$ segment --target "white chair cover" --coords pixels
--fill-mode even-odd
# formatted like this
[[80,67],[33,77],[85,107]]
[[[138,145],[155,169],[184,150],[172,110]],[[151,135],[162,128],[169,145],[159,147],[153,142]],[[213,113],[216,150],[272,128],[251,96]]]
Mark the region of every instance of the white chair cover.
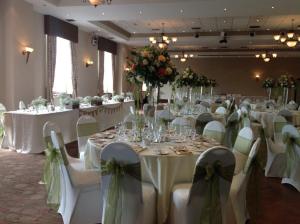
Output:
[[[170,224],[188,224],[211,223],[224,223],[226,216],[225,208],[229,194],[235,163],[234,157],[231,151],[226,148],[220,147],[215,147],[206,151],[200,155],[197,161],[193,182],[194,183],[186,183],[175,185],[172,192],[172,199],[170,215]],[[211,177],[205,170],[209,170],[213,171]],[[216,201],[211,198],[212,195],[216,197]],[[218,163],[219,169],[215,168]]]
[[275,143],[282,143],[282,130],[283,126],[285,126],[287,124],[287,120],[282,116],[278,115],[276,115],[273,120],[274,139]]
[[244,167],[248,157],[254,137],[251,128],[247,127],[244,127],[244,128],[240,130],[234,145],[233,148],[233,152],[236,160],[235,173],[236,174],[240,172]]
[[157,111],[156,117],[158,118],[156,119],[162,120],[166,120],[170,121],[174,120],[175,116],[168,110],[160,110],[162,111]]
[[300,193],[300,136],[299,132],[294,126],[290,125],[285,125],[282,131],[283,139],[286,148],[285,153],[286,151],[286,159],[287,159],[285,172],[282,181],[283,184],[289,184],[296,188]]
[[[103,195],[103,214],[102,223],[115,224],[131,224],[135,223],[154,224],[156,220],[155,211],[155,207],[156,195],[154,187],[150,184],[142,183],[141,178],[140,161],[139,157],[133,149],[128,145],[124,143],[112,143],[104,148],[101,154],[101,165],[102,175],[101,180],[102,184],[101,195]],[[119,173],[114,171],[119,170]]]
[[60,194],[61,199],[60,205],[58,211],[62,216],[64,223],[80,224],[84,223],[89,224],[100,223],[102,215],[101,201],[99,199],[101,198],[100,193],[100,175],[99,171],[91,170],[85,170],[83,161],[79,160],[76,162],[68,160],[65,148],[62,142],[53,130],[51,133],[51,138],[53,142],[54,148],[59,149],[62,155],[63,163],[61,163],[60,170],[61,189]]
[[83,115],[85,116],[82,116],[78,119],[76,127],[77,129],[78,149],[79,151],[79,158],[83,160],[84,158],[84,153],[86,148],[86,144],[89,137],[94,134],[98,132],[99,130],[98,124],[95,118],[87,115]]
[[171,123],[171,127],[172,125],[176,130],[177,134],[178,133],[185,128],[192,128],[193,126],[193,124],[191,120],[186,118],[180,117],[175,118]]
[[214,120],[213,117],[210,113],[203,113],[201,114],[197,117],[195,126],[197,134],[202,134],[205,126],[206,126],[206,124]]
[[0,102],[0,137],[1,139],[4,135],[4,123],[3,125],[4,120],[4,116],[3,115],[5,111],[6,113],[6,107],[2,104]]
[[221,144],[223,141],[225,133],[225,128],[223,124],[221,122],[217,121],[212,121],[208,123],[207,124],[204,129],[203,134],[204,137],[212,138],[214,139]]
[[228,223],[230,223],[245,224],[246,222],[249,218],[249,214],[247,210],[246,196],[248,183],[252,170],[252,166],[251,166],[257,154],[258,150],[260,146],[261,140],[262,139],[258,138],[253,145],[251,149],[247,159],[245,165],[242,170],[238,173],[234,175],[230,191],[230,201],[229,205],[231,209],[229,214],[233,214],[233,217],[231,217],[231,222]]
[[209,111],[209,108],[206,107],[200,104],[196,104],[195,106],[194,104],[194,112],[198,114],[205,113]]
[[216,109],[215,114],[226,115],[227,111],[225,107],[219,106],[221,107],[219,107]]
[[210,108],[210,104],[209,103],[205,101],[201,101],[200,105],[206,107],[206,108]]
[[232,148],[233,145],[235,141],[238,134],[239,126],[239,120],[240,120],[239,116],[237,112],[233,112],[228,118],[226,124],[226,132],[225,136],[224,143],[228,148]]

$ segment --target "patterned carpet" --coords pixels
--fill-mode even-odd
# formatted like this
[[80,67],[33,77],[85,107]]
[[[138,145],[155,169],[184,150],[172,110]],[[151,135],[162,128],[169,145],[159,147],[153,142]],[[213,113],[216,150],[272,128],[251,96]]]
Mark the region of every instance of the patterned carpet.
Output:
[[12,224],[16,223],[21,224],[58,224],[63,222],[59,214],[54,211],[49,209],[46,204],[46,193],[43,185],[39,185],[39,181],[41,180],[42,170],[44,159],[44,155],[33,155],[21,154],[4,150],[0,150],[0,218],[0,224]]
[[[62,220],[59,214],[47,207],[46,202],[46,193],[43,185],[39,184],[42,174],[42,170],[45,156],[41,155],[18,154],[18,153],[0,149],[0,224],[61,224]],[[269,223],[276,224],[280,224],[284,223],[289,224],[300,224],[300,215],[299,211],[300,193],[293,188],[287,185],[282,185],[279,178],[265,178],[261,169],[255,169],[249,184],[248,192],[247,196],[248,200],[248,204],[251,220],[248,224],[265,224]],[[78,153],[76,143],[67,145],[69,154],[76,157]]]

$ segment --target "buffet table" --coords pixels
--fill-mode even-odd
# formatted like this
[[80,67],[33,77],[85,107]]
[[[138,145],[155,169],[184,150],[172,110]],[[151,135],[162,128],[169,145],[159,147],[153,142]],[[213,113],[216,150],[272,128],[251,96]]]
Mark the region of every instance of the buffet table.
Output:
[[[166,142],[160,143],[154,143],[144,148],[138,145],[138,143],[124,140],[123,141],[132,146],[133,149],[139,154],[141,161],[142,179],[153,184],[157,191],[157,223],[164,223],[168,216],[172,187],[176,184],[184,182],[191,182],[193,178],[194,170],[197,159],[201,153],[211,147],[219,145],[218,143],[211,139],[196,138],[194,141],[189,138],[185,140],[180,140],[175,135]],[[110,130],[105,132],[96,134],[89,138],[85,154],[85,164],[87,169],[100,169],[100,154],[102,149],[109,143],[122,140],[118,139],[115,139],[115,130]]]
[[25,110],[12,111],[4,113],[4,125],[5,133],[1,147],[15,150],[22,153],[39,153],[43,152],[45,148],[43,138],[43,125],[48,121],[58,124],[62,132],[66,144],[77,140],[76,129],[76,124],[79,117],[86,114],[94,116],[99,124],[99,128],[101,131],[112,127],[117,123],[121,122],[129,112],[131,106],[135,106],[133,101],[128,102],[108,104],[95,107],[87,107],[73,110],[69,109],[60,110],[57,107],[55,111],[40,111],[40,112]]

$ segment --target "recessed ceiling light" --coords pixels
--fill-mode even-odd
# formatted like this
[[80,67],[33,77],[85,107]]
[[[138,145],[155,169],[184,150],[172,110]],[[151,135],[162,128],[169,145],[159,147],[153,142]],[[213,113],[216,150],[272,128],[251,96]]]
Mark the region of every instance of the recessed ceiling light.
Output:
[[185,33],[185,30],[181,31],[184,33]]
[[256,19],[256,22],[260,22],[260,20],[258,19]]
[[211,28],[209,31],[210,32],[212,32]]
[[180,9],[180,13],[183,13],[185,11],[182,9]]
[[268,31],[270,31],[270,28],[265,29]]
[[226,23],[226,20],[222,21],[225,23]]
[[136,34],[136,31],[133,31],[133,34]]
[[102,16],[106,15],[104,14],[106,13],[102,12]]
[[270,8],[274,9],[276,7],[273,6]]
[[139,12],[140,16],[142,13],[141,9]]
[[224,8],[224,12],[228,11],[227,10],[227,8]]

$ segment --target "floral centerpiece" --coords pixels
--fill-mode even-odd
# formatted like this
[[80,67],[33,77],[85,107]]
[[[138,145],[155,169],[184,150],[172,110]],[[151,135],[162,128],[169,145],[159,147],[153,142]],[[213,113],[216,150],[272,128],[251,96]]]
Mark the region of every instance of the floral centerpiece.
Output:
[[274,89],[275,83],[274,79],[270,78],[266,78],[263,83],[263,89],[264,87],[267,91],[269,100],[271,99],[272,89],[273,87]]
[[79,109],[80,107],[80,99],[78,98],[74,99],[71,100],[72,108],[73,109]]
[[278,78],[278,86],[283,89],[283,98],[284,108],[287,104],[288,100],[288,94],[289,96],[288,89],[291,88],[295,88],[295,81],[293,77],[292,76],[282,75]]
[[143,82],[147,85],[149,93],[154,88],[158,88],[157,100],[159,97],[159,88],[168,83],[172,83],[175,79],[177,72],[175,66],[171,63],[171,59],[166,49],[160,49],[154,46],[147,46],[140,49],[131,52],[132,57],[128,61],[128,66],[126,73],[126,77],[129,82],[135,84],[135,95],[137,101],[141,100],[138,93],[141,89]]
[[198,80],[199,78],[197,74],[189,67],[182,72],[182,73],[176,77],[175,85],[180,88],[183,87],[194,87],[198,86]]
[[34,108],[38,111],[40,108],[41,107],[46,106],[47,104],[47,100],[40,96],[39,97],[33,100],[32,101],[31,103]]
[[102,97],[98,96],[93,96],[95,97],[92,97],[90,102],[92,106],[101,106],[103,104],[103,100]]
[[125,98],[123,95],[115,95],[111,98],[115,101],[120,102],[124,102]]

